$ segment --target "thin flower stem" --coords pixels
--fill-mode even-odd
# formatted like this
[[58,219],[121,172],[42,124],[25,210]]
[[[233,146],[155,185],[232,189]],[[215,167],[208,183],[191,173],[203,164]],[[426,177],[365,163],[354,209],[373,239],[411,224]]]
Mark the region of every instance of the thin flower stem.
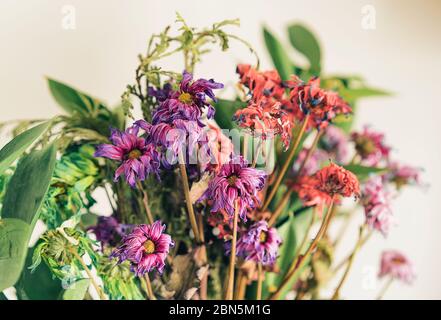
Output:
[[392,278],[394,277],[390,277],[383,287],[380,291],[380,292],[377,297],[376,300],[382,300],[385,294],[390,287],[394,279]]
[[243,300],[245,295],[247,283],[247,280],[245,275],[243,271],[241,270],[239,270],[238,276],[236,280],[236,290],[234,298],[237,300]]
[[260,139],[259,142],[256,149],[257,149],[253,157],[252,167],[255,168],[257,163],[258,158],[262,148],[262,142]]
[[269,195],[266,200],[263,206],[261,211],[264,212],[268,207],[275,195],[277,190],[280,185],[291,162],[295,155],[301,140],[306,130],[309,118],[309,115],[306,115],[304,119],[300,130],[288,156],[283,165],[271,190]]
[[142,278],[144,282],[146,288],[146,292],[149,299],[150,300],[157,300],[155,295],[154,294],[151,283],[148,273],[147,272],[143,278]]
[[314,140],[310,148],[309,148],[305,158],[302,162],[296,174],[296,178],[302,176],[302,171],[303,171],[306,164],[309,161],[316,149],[318,144],[318,142],[323,134],[324,130],[317,130]]
[[366,225],[364,225],[360,227],[358,240],[354,249],[351,255],[350,256],[346,269],[332,297],[332,300],[336,300],[339,299],[341,289],[347,279],[350,270],[353,264],[353,263],[355,256],[361,247],[361,245],[363,241],[363,234],[365,226]]
[[287,191],[281,200],[279,204],[274,212],[268,222],[268,225],[271,226],[273,225],[281,214],[289,201],[290,197],[292,193],[292,191],[291,189]]
[[291,271],[286,274],[282,282],[276,291],[271,295],[270,300],[277,300],[280,296],[285,286],[296,276],[298,276],[299,271],[304,267],[310,256],[315,249],[318,243],[326,232],[331,220],[334,213],[333,207],[335,196],[332,196],[330,205],[329,205],[326,216],[325,216],[318,232],[316,236],[308,248],[304,255],[293,261],[290,268]]
[[[343,267],[348,263],[352,255],[353,254],[350,254],[342,261],[338,264],[336,268],[334,268],[333,273],[336,273]],[[373,232],[373,230],[369,230],[371,231],[365,236],[364,236],[362,240],[361,239],[360,247],[358,250],[362,248],[370,238],[372,236]]]
[[74,248],[70,248],[69,250],[80,263],[84,270],[87,274],[90,280],[92,285],[95,289],[99,296],[101,300],[107,300],[107,298],[104,294],[104,293],[98,285],[95,280],[90,270],[82,258]]
[[233,235],[231,246],[230,261],[228,275],[228,282],[225,296],[225,300],[231,300],[233,299],[234,279],[235,268],[236,254],[237,232],[237,228],[239,212],[239,207],[238,202],[236,199],[235,205],[235,209],[233,221],[233,230],[232,237]]
[[144,208],[146,212],[147,218],[149,224],[153,224],[154,223],[154,219],[150,209],[149,203],[148,196],[147,192],[144,189],[142,184],[138,179],[137,184],[137,185],[139,189],[142,193],[143,195],[143,200],[142,198]]
[[190,196],[190,191],[188,182],[188,178],[185,165],[184,157],[182,153],[183,152],[179,152],[179,166],[182,179],[185,198],[188,213],[191,226],[196,242],[200,243],[201,239],[199,233],[199,231],[197,225],[196,218]]
[[[200,234],[200,239],[202,244],[200,249],[203,250],[202,255],[203,262],[204,264],[208,262],[207,254],[205,244],[204,246],[205,240],[205,238],[203,226],[203,217],[200,213],[197,217],[199,236]],[[208,282],[208,271],[207,271],[201,280],[200,285],[200,296],[201,300],[207,300]]]
[[258,269],[258,278],[257,289],[257,293],[256,300],[261,300],[262,298],[262,291],[263,275],[262,264],[260,261],[257,265]]
[[316,220],[316,212],[313,212],[311,218],[310,224],[309,224],[301,243],[298,248],[295,254],[295,260],[291,265],[289,271],[288,269],[288,273],[292,271],[295,267],[296,266],[301,253],[302,253],[307,242],[309,237],[309,234]]

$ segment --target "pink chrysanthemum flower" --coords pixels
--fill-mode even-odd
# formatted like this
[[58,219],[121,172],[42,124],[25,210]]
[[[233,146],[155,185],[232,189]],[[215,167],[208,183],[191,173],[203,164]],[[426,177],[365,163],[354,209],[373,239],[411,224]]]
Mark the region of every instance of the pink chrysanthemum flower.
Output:
[[160,221],[157,221],[150,225],[143,224],[134,228],[132,232],[123,239],[123,244],[112,253],[112,256],[118,258],[120,263],[126,260],[130,262],[132,271],[138,276],[142,276],[147,273],[155,269],[160,273],[162,273],[165,266],[165,260],[169,252],[169,248],[175,245],[173,240],[172,240],[170,235],[164,233],[166,226],[162,225]]
[[[262,263],[264,265],[273,265],[278,255],[278,250],[282,240],[275,228],[270,228],[265,220],[261,220],[250,226],[249,229],[242,233],[237,242],[237,255],[249,260]],[[231,250],[231,243],[229,242],[226,246],[226,253],[229,254]]]
[[387,235],[390,227],[393,222],[392,212],[390,206],[390,202],[391,194],[384,189],[384,185],[381,177],[377,176],[369,179],[364,186],[361,199],[364,207],[367,225],[373,229],[380,231],[385,236]]
[[349,197],[353,195],[357,197],[360,195],[360,189],[358,180],[356,176],[351,172],[333,163],[325,167],[320,170],[315,174],[315,178],[318,180],[317,185],[317,189],[321,191],[326,193],[331,196],[338,195],[345,197]]
[[380,278],[388,276],[406,283],[411,284],[415,278],[415,274],[413,266],[410,260],[406,256],[399,252],[394,250],[389,250],[382,253],[380,269],[379,276]]
[[302,111],[303,115],[310,115],[309,127],[325,128],[333,118],[340,114],[347,114],[353,111],[351,108],[336,92],[324,90],[325,89],[320,88],[320,79],[317,77],[313,77],[306,83],[297,77],[294,76],[292,80],[286,82],[287,86],[291,87],[290,98],[295,107]]
[[[123,173],[130,186],[134,187],[137,179],[143,181],[151,173],[155,173],[159,178],[159,171],[161,162],[159,153],[154,144],[150,143],[143,137],[138,136],[140,127],[136,122],[135,125],[129,128],[124,131],[120,131],[116,129],[111,129],[111,135],[109,139],[113,144],[102,144],[98,146],[94,155],[97,157],[103,157],[118,161],[122,164],[116,170],[114,178],[116,182]],[[145,121],[141,121],[144,127],[144,130],[148,131],[150,127]]]
[[352,141],[355,143],[355,148],[358,155],[360,155],[363,164],[367,166],[375,166],[379,164],[382,160],[387,160],[389,156],[390,151],[390,147],[385,144],[384,139],[385,141],[384,134],[378,132],[372,131],[369,127],[365,126],[362,132],[353,132],[351,136]]
[[402,186],[415,184],[420,185],[421,183],[420,179],[421,169],[414,167],[406,165],[399,164],[398,162],[392,162],[389,166],[389,170],[385,177],[389,181],[393,182],[399,190]]
[[211,203],[211,212],[217,212],[224,209],[230,216],[234,216],[236,200],[238,202],[239,210],[239,214],[242,220],[246,221],[246,213],[248,209],[254,209],[260,202],[258,198],[258,192],[263,188],[267,174],[261,170],[249,167],[247,162],[243,157],[239,156],[234,158],[227,164],[222,165],[216,176],[210,181],[207,189],[198,201],[207,200]]

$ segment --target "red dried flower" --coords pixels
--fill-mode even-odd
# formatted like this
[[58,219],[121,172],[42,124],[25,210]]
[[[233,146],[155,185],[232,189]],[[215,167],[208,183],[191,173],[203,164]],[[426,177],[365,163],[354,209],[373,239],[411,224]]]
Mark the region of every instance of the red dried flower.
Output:
[[326,193],[331,196],[338,195],[345,197],[349,197],[353,195],[359,198],[360,194],[360,189],[358,180],[356,176],[351,172],[333,163],[323,168],[316,173],[315,177],[318,181],[317,189]]
[[276,70],[265,71],[263,72],[258,71],[247,64],[239,64],[237,67],[237,72],[240,77],[240,83],[249,89],[253,99],[257,100],[261,98],[262,96],[271,97],[278,99],[282,97],[285,91],[280,76]]
[[293,79],[287,82],[287,86],[291,87],[290,98],[295,107],[302,111],[304,115],[310,114],[310,121],[309,126],[315,126],[319,128],[325,128],[334,117],[339,114],[347,114],[353,111],[351,108],[336,92],[324,90],[325,89],[320,88],[320,80],[317,76],[312,78],[306,83],[294,75]]
[[328,206],[330,205],[332,198],[329,194],[322,191],[318,189],[319,184],[319,180],[314,176],[302,176],[297,179],[295,184],[292,185],[293,190],[298,193],[298,197],[302,202],[304,206],[316,206],[318,212],[322,212],[325,205]]

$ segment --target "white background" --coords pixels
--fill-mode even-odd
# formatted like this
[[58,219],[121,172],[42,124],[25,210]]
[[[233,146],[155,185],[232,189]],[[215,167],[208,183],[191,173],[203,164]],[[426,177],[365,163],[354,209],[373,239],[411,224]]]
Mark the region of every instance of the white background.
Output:
[[[187,19],[190,25],[205,26],[223,19],[240,18],[242,27],[234,31],[251,42],[260,54],[263,68],[271,67],[262,39],[261,26],[265,24],[287,43],[285,27],[293,21],[307,23],[320,38],[324,51],[324,68],[327,73],[362,74],[371,85],[392,91],[396,95],[391,98],[365,100],[361,105],[357,126],[367,123],[385,132],[389,143],[394,146],[394,156],[407,162],[425,168],[423,178],[430,186],[429,190],[407,189],[393,206],[399,224],[386,240],[377,235],[360,253],[347,283],[342,291],[342,298],[367,299],[375,297],[380,284],[369,285],[369,280],[377,271],[382,248],[396,248],[402,250],[414,261],[418,277],[413,287],[394,284],[385,298],[410,299],[441,298],[441,231],[441,193],[440,112],[441,30],[441,1],[352,1],[292,1],[227,0],[219,1],[124,1],[120,0],[82,1],[77,0],[65,1],[18,1],[2,0],[0,4],[0,121],[21,118],[39,118],[52,116],[60,112],[47,90],[44,75],[67,82],[112,104],[117,103],[125,85],[132,82],[137,61],[137,54],[144,51],[148,36],[173,22],[177,10]],[[198,76],[211,77],[228,84],[236,80],[235,64],[252,58],[240,44],[234,44],[229,54],[213,52],[196,71]],[[365,30],[361,27],[362,9],[366,5],[373,5],[376,10],[376,30]],[[76,16],[76,30],[62,29],[62,8],[66,5],[74,5]],[[344,255],[354,244],[356,226],[354,222],[353,231],[346,239],[338,256]],[[179,70],[183,68],[181,64],[171,62]]]

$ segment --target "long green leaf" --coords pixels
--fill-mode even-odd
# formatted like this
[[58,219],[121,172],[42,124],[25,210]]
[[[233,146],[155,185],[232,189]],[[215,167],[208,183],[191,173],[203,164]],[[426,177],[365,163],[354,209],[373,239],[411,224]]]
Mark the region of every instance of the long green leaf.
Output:
[[382,174],[386,173],[388,169],[386,168],[381,168],[371,167],[359,165],[346,165],[345,168],[346,169],[350,171],[356,175],[360,181],[364,181],[365,180],[371,175],[377,174]]
[[389,92],[381,89],[366,87],[362,87],[358,88],[342,88],[339,90],[339,94],[343,97],[342,98],[350,102],[357,100],[361,98],[374,97],[385,96],[389,96],[392,94]]
[[48,188],[53,172],[55,163],[56,149],[55,142],[41,151],[34,151],[26,156],[18,163],[17,168],[8,185],[3,204],[0,225],[0,276],[0,291],[15,284],[19,278],[23,267],[27,252],[27,246],[33,229],[38,218],[38,214]]
[[54,170],[56,151],[56,146],[54,143],[42,150],[34,151],[27,155],[18,163],[17,168],[9,183],[4,199],[2,211],[2,218],[11,218],[20,219],[27,223],[32,227],[38,218],[37,214],[47,190]]
[[265,43],[275,67],[281,76],[282,80],[288,80],[295,69],[294,65],[291,61],[286,52],[284,48],[277,38],[270,32],[265,28],[263,28],[263,34]]
[[50,121],[47,121],[29,129],[22,133],[17,136],[3,147],[0,151],[0,175],[17,159],[24,153],[27,148],[47,130],[50,124]]
[[288,29],[289,39],[293,47],[303,54],[308,60],[310,64],[310,72],[314,75],[318,76],[321,71],[321,54],[320,45],[318,41],[311,31],[310,31],[305,27],[299,24],[293,24]]
[[20,276],[22,268],[23,268],[26,255],[29,238],[31,231],[30,225],[22,220],[18,219],[7,219],[0,219],[0,292],[5,289],[14,285]]
[[82,115],[96,114],[98,110],[104,107],[102,103],[97,99],[92,97],[61,82],[48,78],[48,82],[49,88],[54,98],[61,107],[67,112],[71,114],[78,113]]

